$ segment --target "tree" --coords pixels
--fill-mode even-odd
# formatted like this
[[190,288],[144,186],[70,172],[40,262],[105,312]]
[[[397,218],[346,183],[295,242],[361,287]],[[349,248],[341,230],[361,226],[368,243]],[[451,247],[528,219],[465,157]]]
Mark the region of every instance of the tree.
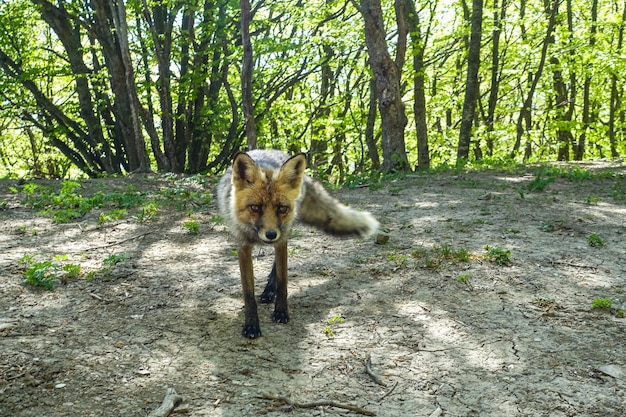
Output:
[[426,97],[425,78],[426,74],[425,55],[426,45],[432,22],[434,15],[434,10],[438,2],[434,2],[430,3],[430,20],[427,31],[423,34],[418,13],[415,7],[413,0],[406,0],[406,8],[407,12],[406,16],[409,35],[411,39],[413,82],[413,98],[414,102],[413,107],[417,140],[418,160],[418,169],[425,170],[430,168],[430,156],[428,140]]
[[[553,32],[555,26],[559,0],[552,0],[551,6],[547,6],[546,12],[548,19],[546,30],[546,34],[542,42],[539,62],[531,79],[530,87],[527,93],[519,112],[516,125],[516,139],[509,157],[514,158],[520,147],[522,137],[531,129],[532,117],[532,106],[535,93],[544,68],[548,53],[548,47],[551,41]],[[530,155],[530,142],[528,140],[525,155],[526,160]],[[525,4],[526,0],[522,0],[522,4]],[[522,26],[522,32],[526,31]]]
[[468,63],[467,70],[467,77],[465,87],[465,93],[457,153],[457,164],[461,164],[469,158],[469,150],[471,141],[473,120],[474,120],[480,85],[478,75],[480,64],[480,55],[482,31],[482,18],[483,0],[473,0],[472,4],[471,25],[471,33],[467,58]]
[[241,34],[243,49],[243,55],[241,76],[242,96],[243,109],[245,125],[245,130],[247,141],[247,148],[251,150],[257,148],[257,136],[254,111],[253,101],[252,97],[253,55],[252,45],[250,37],[251,8],[249,0],[240,0],[241,16]]
[[[370,66],[374,75],[376,93],[381,119],[383,162],[382,167],[383,171],[390,171],[405,170],[409,168],[404,139],[404,130],[407,124],[407,120],[400,86],[401,67],[391,58],[388,49],[381,5],[379,0],[361,0],[359,10],[364,19],[364,28]],[[401,3],[396,1],[396,14],[400,9]],[[399,57],[402,61],[404,56]]]

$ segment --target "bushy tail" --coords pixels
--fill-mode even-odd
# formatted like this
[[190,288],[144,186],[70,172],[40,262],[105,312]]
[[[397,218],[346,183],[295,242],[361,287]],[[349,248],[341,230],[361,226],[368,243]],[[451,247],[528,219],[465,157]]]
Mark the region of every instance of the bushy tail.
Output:
[[308,177],[305,177],[303,188],[303,194],[299,212],[297,213],[298,219],[302,222],[313,226],[329,234],[341,236],[357,235],[361,237],[366,237],[375,233],[378,229],[379,223],[370,213],[356,210],[344,205],[331,196],[324,188],[321,184]]

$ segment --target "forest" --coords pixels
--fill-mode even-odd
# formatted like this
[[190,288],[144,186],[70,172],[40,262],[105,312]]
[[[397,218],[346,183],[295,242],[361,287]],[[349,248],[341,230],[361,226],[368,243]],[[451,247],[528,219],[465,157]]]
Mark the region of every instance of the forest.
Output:
[[0,177],[64,178],[71,174],[92,177],[152,171],[196,174],[221,172],[239,149],[268,148],[307,153],[311,170],[338,183],[353,175],[430,169],[439,166],[621,158],[626,151],[626,132],[624,28],[626,1],[538,0],[393,0],[233,1],[227,0],[5,0],[0,3]]

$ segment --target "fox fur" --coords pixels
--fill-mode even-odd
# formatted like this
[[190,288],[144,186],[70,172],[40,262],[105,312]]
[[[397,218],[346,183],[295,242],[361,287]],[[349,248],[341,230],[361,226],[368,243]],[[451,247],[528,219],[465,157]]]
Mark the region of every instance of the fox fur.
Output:
[[342,204],[330,195],[321,184],[305,174],[306,158],[303,153],[291,157],[278,150],[254,150],[246,153],[237,153],[232,165],[220,180],[217,192],[219,209],[239,247],[238,254],[244,299],[245,321],[242,334],[246,337],[253,338],[261,336],[254,292],[254,276],[252,264],[252,249],[255,244],[269,244],[275,247],[275,261],[266,286],[260,298],[263,303],[276,302],[272,317],[274,322],[285,323],[289,320],[287,301],[287,241],[293,224],[296,220],[315,227],[331,235],[368,237],[378,229],[379,223],[370,213],[355,210]]

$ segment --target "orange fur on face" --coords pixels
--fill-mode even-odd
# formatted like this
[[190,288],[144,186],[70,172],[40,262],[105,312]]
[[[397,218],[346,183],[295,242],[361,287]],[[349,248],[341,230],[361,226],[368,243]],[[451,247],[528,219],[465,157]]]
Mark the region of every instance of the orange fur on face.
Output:
[[256,231],[258,239],[267,243],[273,243],[286,238],[294,218],[296,201],[300,195],[306,161],[303,155],[298,155],[286,161],[278,171],[270,168],[259,167],[247,154],[239,154],[233,163],[234,208],[237,219],[242,224],[248,225]]

